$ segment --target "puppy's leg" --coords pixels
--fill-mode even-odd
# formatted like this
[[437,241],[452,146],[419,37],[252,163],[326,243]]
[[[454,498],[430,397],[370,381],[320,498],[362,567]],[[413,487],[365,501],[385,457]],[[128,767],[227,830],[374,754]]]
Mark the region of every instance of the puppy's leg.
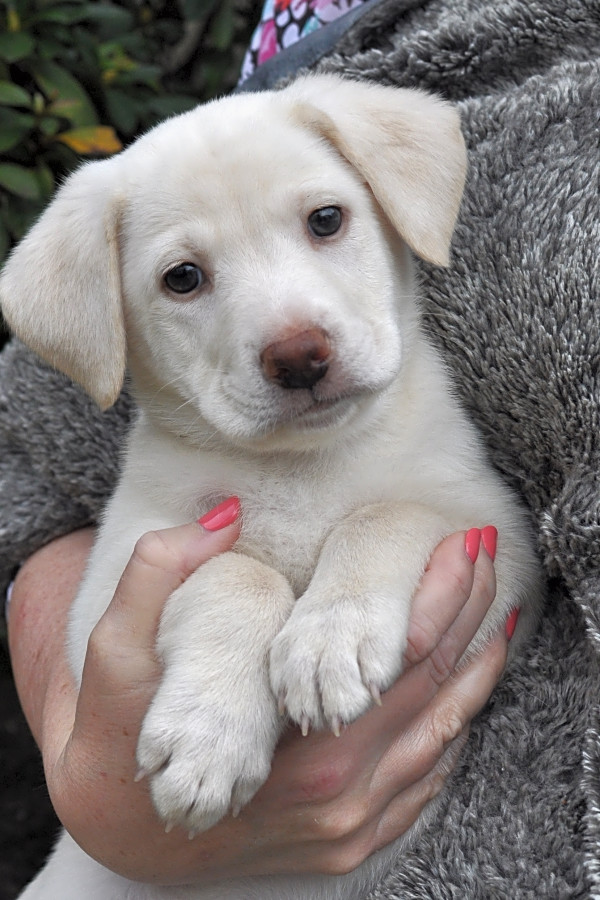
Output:
[[415,504],[377,504],[358,510],[333,529],[324,546],[313,578],[306,592],[297,602],[290,617],[273,644],[270,660],[271,683],[274,693],[304,730],[309,726],[322,727],[326,724],[337,732],[342,723],[354,720],[393,682],[400,672],[408,625],[411,600],[434,547],[452,529],[438,514]]
[[168,825],[179,824],[191,831],[208,829],[227,813],[247,803],[269,775],[272,754],[282,726],[269,682],[268,653],[273,640],[290,614],[295,599],[286,578],[262,563],[231,551],[208,561],[170,597],[161,620],[157,648],[164,666],[164,676],[142,726],[137,753],[141,773],[151,775],[151,792],[157,810]]

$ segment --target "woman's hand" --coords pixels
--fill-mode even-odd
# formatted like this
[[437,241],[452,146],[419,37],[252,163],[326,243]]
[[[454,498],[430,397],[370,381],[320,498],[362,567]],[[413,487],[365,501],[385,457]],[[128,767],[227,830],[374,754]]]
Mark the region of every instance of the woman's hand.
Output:
[[124,573],[112,603],[91,636],[79,697],[64,652],[67,610],[74,597],[93,538],[91,531],[79,532],[48,545],[23,566],[13,589],[9,629],[14,671],[24,710],[42,751],[49,790],[58,815],[79,844],[102,864],[134,880],[161,883],[218,881],[236,875],[303,872],[343,873],[356,867],[369,855],[404,833],[442,787],[473,718],[487,700],[505,665],[507,638],[501,633],[459,673],[455,667],[482,621],[495,595],[493,561],[482,547],[474,565],[465,551],[465,533],[449,536],[436,550],[414,600],[404,673],[377,706],[343,731],[339,739],[328,733],[313,733],[303,738],[297,729],[288,729],[275,754],[270,778],[247,807],[191,840],[178,828],[167,835],[151,804],[146,781],[135,782],[135,750],[141,723],[161,676],[154,650],[157,623],[166,598],[189,574],[210,557],[231,547],[240,533],[237,522],[211,532],[193,524],[143,537]]

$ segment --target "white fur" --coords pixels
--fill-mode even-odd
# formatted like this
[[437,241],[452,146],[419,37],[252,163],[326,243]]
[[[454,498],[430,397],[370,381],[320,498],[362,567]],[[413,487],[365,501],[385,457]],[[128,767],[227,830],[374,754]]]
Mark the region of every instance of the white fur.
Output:
[[[411,600],[431,552],[441,538],[454,530],[494,523],[500,531],[497,598],[473,645],[479,648],[516,605],[523,608],[518,634],[525,635],[534,621],[539,576],[523,512],[486,460],[476,435],[452,395],[447,374],[420,327],[410,249],[432,262],[445,265],[464,180],[465,154],[455,109],[422,93],[362,85],[322,77],[302,79],[284,91],[224,99],[163,123],[114,159],[86,166],[71,178],[7,264],[1,283],[3,309],[12,327],[44,357],[80,382],[105,407],[115,400],[124,377],[125,353],[141,412],[130,436],[123,475],[106,514],[71,620],[70,649],[75,673],[81,672],[88,635],[112,597],[118,579],[141,533],[190,521],[232,493],[242,498],[243,528],[238,546],[201,567],[167,602],[157,640],[165,672],[139,737],[138,762],[149,774],[155,807],[167,823],[203,830],[248,801],[266,778],[281,727],[277,699],[302,726],[334,727],[357,718],[399,675]],[[259,878],[208,889],[135,886],[101,868],[64,836],[47,866],[24,894],[27,900],[155,900],[237,898],[329,900],[358,898],[389,864],[402,841],[344,877]],[[265,347],[316,327],[332,342],[329,370],[312,388],[287,389],[267,378],[260,362]],[[176,296],[163,285],[164,273],[185,261],[200,265],[208,281],[191,296]],[[333,205],[343,209],[343,227],[329,239],[317,240],[306,229],[311,211]]]

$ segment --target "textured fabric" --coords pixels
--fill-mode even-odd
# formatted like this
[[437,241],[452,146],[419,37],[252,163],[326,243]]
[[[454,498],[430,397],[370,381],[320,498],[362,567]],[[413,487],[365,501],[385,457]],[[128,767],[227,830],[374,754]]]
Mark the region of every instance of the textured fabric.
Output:
[[[469,152],[469,176],[449,271],[422,266],[423,302],[427,325],[453,371],[458,393],[481,430],[496,466],[521,494],[529,508],[550,584],[546,614],[526,653],[505,676],[484,713],[473,723],[470,739],[439,816],[371,896],[371,900],[472,900],[600,897],[600,325],[598,288],[600,251],[600,12],[597,0],[422,0],[382,0],[356,22],[315,68],[379,82],[434,90],[459,103]],[[119,441],[131,410],[127,401],[103,416],[62,379],[36,364],[23,348],[15,344],[3,354],[0,371],[0,533],[4,580],[15,563],[45,539],[96,517],[116,474]]]
[[444,820],[431,828],[373,898],[555,898],[600,896],[598,678],[600,623],[600,308],[599,290],[600,228],[600,12],[597,2],[484,2],[457,0],[451,3],[431,2],[398,17],[395,2],[384,3],[363,19],[320,68],[403,86],[418,86],[437,91],[459,103],[469,150],[470,171],[449,272],[423,267],[423,292],[428,324],[452,368],[461,396],[483,433],[498,468],[521,493],[531,510],[552,588],[547,614],[527,656],[505,678],[486,713],[475,724],[469,746],[448,798]]

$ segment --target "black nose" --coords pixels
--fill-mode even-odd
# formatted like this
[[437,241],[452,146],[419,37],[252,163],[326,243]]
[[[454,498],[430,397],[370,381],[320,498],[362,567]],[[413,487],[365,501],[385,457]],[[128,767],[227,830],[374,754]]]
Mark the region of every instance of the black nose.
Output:
[[310,389],[325,376],[328,370],[331,356],[331,346],[327,333],[319,327],[313,327],[285,339],[273,343],[263,350],[260,357],[264,374],[270,380],[287,389]]

